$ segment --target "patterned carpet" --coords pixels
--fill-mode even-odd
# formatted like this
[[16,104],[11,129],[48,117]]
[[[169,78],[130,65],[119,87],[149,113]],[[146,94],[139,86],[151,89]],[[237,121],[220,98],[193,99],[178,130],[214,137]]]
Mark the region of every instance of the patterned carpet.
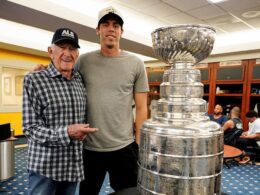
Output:
[[[224,166],[222,177],[222,190],[223,194],[228,195],[260,195],[260,166],[256,165],[247,164],[237,166],[231,163],[231,167],[232,168],[228,169]],[[5,195],[9,194],[16,195],[26,195],[28,188],[28,181],[26,169],[27,153],[27,147],[20,148],[15,148],[15,176],[6,181],[0,183],[0,189],[7,192],[0,192],[1,195]],[[106,195],[114,191],[110,188],[108,177],[107,176],[103,185],[102,189],[99,195]]]

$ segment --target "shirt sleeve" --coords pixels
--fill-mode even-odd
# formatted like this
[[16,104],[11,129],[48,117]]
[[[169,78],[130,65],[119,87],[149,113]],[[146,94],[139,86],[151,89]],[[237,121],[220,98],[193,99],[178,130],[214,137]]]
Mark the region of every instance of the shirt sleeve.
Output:
[[37,86],[33,83],[32,76],[28,75],[24,77],[23,90],[23,105],[22,109],[23,117],[22,115],[23,121],[23,131],[26,137],[31,140],[40,144],[51,146],[56,146],[69,145],[70,141],[67,130],[68,126],[59,126],[54,128],[50,128],[45,125],[46,124],[42,114],[42,101],[39,94],[37,92]]
[[137,73],[135,81],[134,90],[135,93],[144,92],[149,92],[149,88],[147,75],[144,63],[142,63],[144,62],[138,59],[137,66]]
[[254,133],[260,133],[260,119],[256,119],[255,123],[253,127],[254,129]]
[[221,126],[223,126],[228,119],[226,115],[222,115],[222,121]]

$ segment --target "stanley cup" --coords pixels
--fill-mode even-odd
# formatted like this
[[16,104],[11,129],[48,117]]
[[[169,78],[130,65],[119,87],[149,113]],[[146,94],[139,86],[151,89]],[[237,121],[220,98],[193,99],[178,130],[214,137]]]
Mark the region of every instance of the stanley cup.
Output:
[[207,102],[202,99],[203,95],[203,86],[200,71],[194,68],[194,65],[207,57],[212,50],[214,42],[215,31],[212,27],[205,25],[177,25],[174,26],[156,29],[152,34],[153,48],[156,55],[161,60],[171,65],[171,69],[165,71],[160,88],[161,99],[158,100],[155,115],[152,119],[145,121],[141,129],[141,140],[139,149],[138,191],[143,195],[149,194],[164,195],[217,195],[221,194],[221,177],[223,158],[223,133],[218,124],[209,120],[207,114]]

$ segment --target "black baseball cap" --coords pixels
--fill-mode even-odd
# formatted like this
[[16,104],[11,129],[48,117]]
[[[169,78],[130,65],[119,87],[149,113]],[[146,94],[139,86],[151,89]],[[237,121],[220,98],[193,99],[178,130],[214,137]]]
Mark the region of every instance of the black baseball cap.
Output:
[[52,44],[55,44],[62,41],[67,41],[71,43],[77,47],[77,48],[81,48],[80,47],[78,43],[78,35],[72,30],[68,28],[60,28],[56,30],[53,36],[52,40]]

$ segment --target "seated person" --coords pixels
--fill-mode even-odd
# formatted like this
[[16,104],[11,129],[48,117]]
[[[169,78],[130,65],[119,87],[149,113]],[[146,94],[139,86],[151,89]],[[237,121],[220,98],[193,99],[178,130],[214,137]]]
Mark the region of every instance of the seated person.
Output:
[[234,106],[230,112],[230,114],[231,118],[227,121],[224,124],[222,128],[224,132],[224,144],[231,145],[231,146],[235,146],[236,142],[239,138],[243,131],[243,124],[241,119],[240,118],[240,108],[236,106],[235,107]]
[[214,109],[214,113],[213,114],[209,114],[209,117],[211,121],[215,121],[216,122],[222,126],[223,126],[226,121],[227,121],[227,117],[224,115],[222,115],[223,109],[222,105],[218,104],[216,104]]
[[[257,141],[260,140],[260,119],[255,111],[252,110],[246,113],[246,117],[249,122],[249,130],[245,132],[243,132],[239,139],[238,139],[236,143],[236,147],[244,151],[248,146],[253,146],[253,147],[257,146]],[[239,162],[242,163],[246,163],[251,160],[250,159],[248,156],[246,156]]]

